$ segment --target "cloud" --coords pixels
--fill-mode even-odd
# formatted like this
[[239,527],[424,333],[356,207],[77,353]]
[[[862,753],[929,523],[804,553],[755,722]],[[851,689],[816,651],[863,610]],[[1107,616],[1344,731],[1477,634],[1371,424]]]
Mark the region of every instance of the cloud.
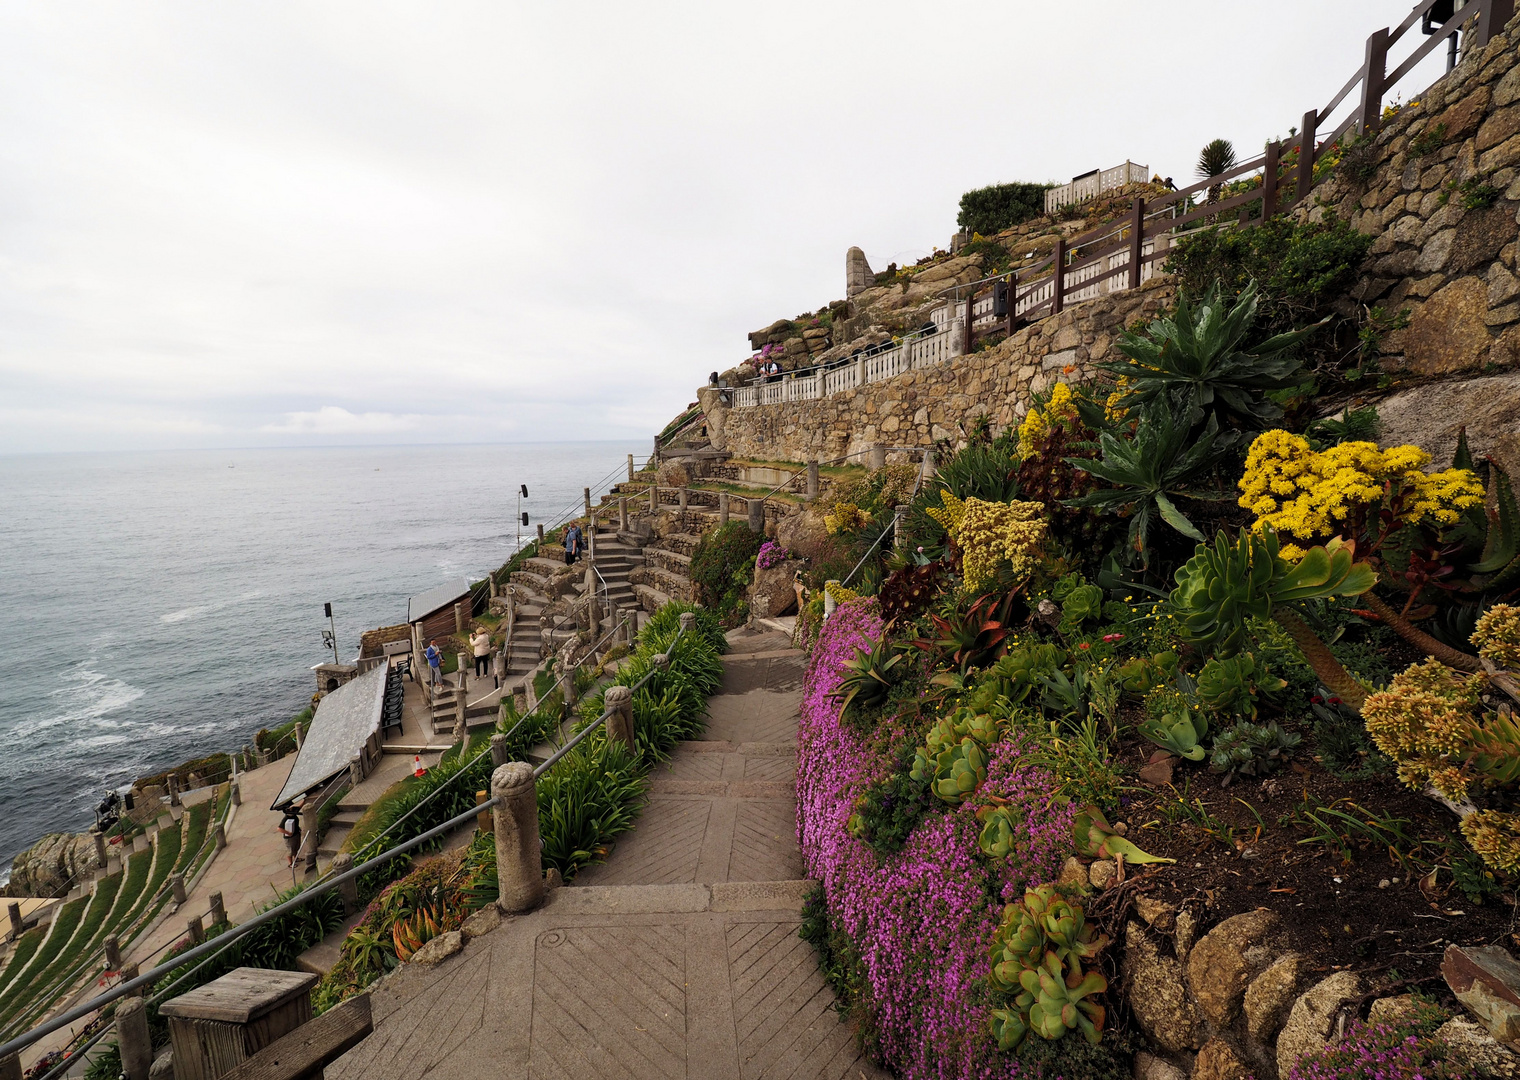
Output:
[[315,411],[287,412],[283,423],[263,425],[259,430],[266,433],[308,435],[373,435],[416,431],[421,426],[424,418],[414,414],[401,415],[379,412],[353,413],[341,407],[328,405]]

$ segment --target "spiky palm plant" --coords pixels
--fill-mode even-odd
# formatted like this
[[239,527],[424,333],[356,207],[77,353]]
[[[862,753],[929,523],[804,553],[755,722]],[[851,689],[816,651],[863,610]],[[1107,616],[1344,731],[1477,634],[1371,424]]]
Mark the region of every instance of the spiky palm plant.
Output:
[[[1237,162],[1236,153],[1232,143],[1226,139],[1219,138],[1211,141],[1202,148],[1197,164],[1198,175],[1205,180],[1221,175],[1234,167]],[[1218,201],[1223,186],[1215,184],[1209,188],[1208,199],[1211,203]]]

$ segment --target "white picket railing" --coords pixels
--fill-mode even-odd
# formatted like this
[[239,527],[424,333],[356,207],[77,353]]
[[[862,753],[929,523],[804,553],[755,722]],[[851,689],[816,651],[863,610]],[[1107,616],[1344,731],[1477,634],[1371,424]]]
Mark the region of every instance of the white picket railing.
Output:
[[1109,169],[1099,170],[1047,191],[1045,197],[1045,212],[1050,215],[1063,206],[1073,205],[1096,197],[1104,191],[1122,187],[1131,183],[1144,183],[1150,178],[1148,167],[1127,161],[1119,166]]

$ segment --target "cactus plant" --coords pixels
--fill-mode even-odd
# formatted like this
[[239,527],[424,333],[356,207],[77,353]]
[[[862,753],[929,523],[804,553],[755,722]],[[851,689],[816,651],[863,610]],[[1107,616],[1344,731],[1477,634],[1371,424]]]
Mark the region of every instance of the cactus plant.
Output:
[[1177,710],[1168,712],[1159,717],[1151,716],[1140,722],[1139,727],[1140,734],[1164,750],[1191,761],[1202,761],[1207,753],[1202,741],[1208,730],[1207,718],[1183,704]]

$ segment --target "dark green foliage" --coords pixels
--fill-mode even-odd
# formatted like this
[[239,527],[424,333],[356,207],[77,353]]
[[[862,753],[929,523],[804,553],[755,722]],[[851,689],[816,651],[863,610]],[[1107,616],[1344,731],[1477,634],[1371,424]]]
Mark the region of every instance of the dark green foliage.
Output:
[[899,852],[913,831],[928,813],[942,805],[935,798],[927,781],[913,778],[909,771],[915,747],[907,746],[906,757],[900,754],[899,767],[891,776],[870,786],[860,800],[848,826],[853,835],[867,843],[878,855],[884,856]]
[[1338,170],[1352,180],[1360,183],[1371,179],[1376,172],[1380,161],[1377,153],[1376,134],[1368,134],[1351,138],[1343,142]]
[[844,663],[840,683],[832,695],[841,701],[840,720],[849,717],[853,705],[861,711],[869,711],[878,708],[885,702],[894,682],[894,670],[904,661],[904,656],[895,651],[885,632],[869,649],[860,648],[854,657]]
[[1482,857],[1464,846],[1454,844],[1450,852],[1453,883],[1470,903],[1481,906],[1485,900],[1501,896],[1503,888],[1483,862]]
[[[1216,138],[1203,146],[1196,164],[1197,175],[1202,179],[1208,179],[1219,176],[1233,168],[1237,162],[1237,156],[1232,143],[1228,139]],[[1216,201],[1220,198],[1222,185],[1215,184],[1209,188],[1209,201]]]
[[640,644],[655,638],[669,640],[679,629],[681,615],[689,612],[696,614],[696,629],[707,641],[713,650],[720,654],[727,652],[728,644],[723,623],[712,611],[702,606],[676,601],[672,601],[664,605],[648,619],[639,633]]
[[1259,725],[1246,722],[1237,724],[1215,738],[1209,764],[1213,771],[1223,774],[1226,786],[1235,776],[1262,776],[1274,771],[1291,757],[1301,740],[1300,735],[1288,732],[1275,722]]
[[1446,125],[1442,123],[1437,123],[1424,131],[1409,142],[1408,147],[1409,154],[1416,158],[1423,158],[1442,148],[1446,139]]
[[848,935],[834,929],[829,917],[824,889],[820,884],[807,893],[804,898],[799,936],[813,947],[818,955],[820,969],[833,991],[835,999],[834,1008],[842,1017],[852,1011],[864,987],[864,975],[861,962]]
[[1200,230],[1175,246],[1165,268],[1177,276],[1182,291],[1189,296],[1203,296],[1218,281],[1227,295],[1236,295],[1254,279],[1262,289],[1255,334],[1262,339],[1287,331],[1330,313],[1330,304],[1352,284],[1374,238],[1361,234],[1331,213],[1320,222],[1296,223],[1278,215],[1250,229]]
[[1328,704],[1323,695],[1316,695],[1310,706],[1314,717],[1311,728],[1318,762],[1334,775],[1344,780],[1364,780],[1389,771],[1393,763],[1376,749],[1359,720],[1347,714],[1337,706]]
[[1381,422],[1375,405],[1359,408],[1348,408],[1339,415],[1318,419],[1309,424],[1305,434],[1314,450],[1320,451],[1345,442],[1364,441],[1377,441],[1381,428]]
[[948,491],[959,499],[975,498],[991,502],[1008,502],[1020,496],[1019,475],[1020,461],[1011,442],[1001,438],[995,442],[971,443],[939,466],[935,480],[939,489]]
[[1191,427],[1213,418],[1222,430],[1261,431],[1280,418],[1284,410],[1266,395],[1291,388],[1303,380],[1302,367],[1292,352],[1318,325],[1287,332],[1247,347],[1258,310],[1258,284],[1250,279],[1232,303],[1216,280],[1194,305],[1185,293],[1178,298],[1174,312],[1149,324],[1144,333],[1124,332],[1115,347],[1128,359],[1096,365],[1101,369],[1129,381],[1119,405],[1126,409],[1162,401]]
[[[958,257],[981,256],[984,261],[983,271],[987,274],[999,273],[1007,270],[1012,260],[1009,250],[995,240],[982,239],[973,241],[960,248],[956,253]],[[978,343],[985,347],[989,344],[989,339],[984,338]]]
[[1056,185],[1022,182],[1016,182],[989,186],[967,192],[961,197],[957,224],[962,230],[988,236],[1043,214],[1045,192]]
[[713,611],[725,625],[736,625],[743,617],[746,591],[753,578],[754,562],[764,537],[749,530],[746,522],[732,521],[704,535],[696,547],[690,567],[690,574],[698,601]]
[[882,584],[877,594],[883,618],[888,620],[910,619],[925,609],[934,599],[944,572],[944,565],[938,562],[930,562],[922,565],[911,564],[894,570]]
[[1029,1071],[1032,1076],[1078,1078],[1085,1080],[1126,1080],[1133,1075],[1133,1048],[1123,1031],[1110,1027],[1105,1029],[1102,1042],[1095,1045],[1083,1038],[1064,1038],[1053,1041],[1041,1038],[1026,1038],[1014,1054],[1022,1064],[1034,1067]]

